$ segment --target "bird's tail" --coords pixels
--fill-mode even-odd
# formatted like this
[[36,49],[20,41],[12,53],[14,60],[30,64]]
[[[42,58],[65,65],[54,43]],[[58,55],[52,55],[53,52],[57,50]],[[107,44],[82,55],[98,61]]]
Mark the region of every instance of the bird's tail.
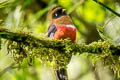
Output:
[[56,80],[68,80],[68,77],[67,72],[63,67],[62,69],[56,70]]

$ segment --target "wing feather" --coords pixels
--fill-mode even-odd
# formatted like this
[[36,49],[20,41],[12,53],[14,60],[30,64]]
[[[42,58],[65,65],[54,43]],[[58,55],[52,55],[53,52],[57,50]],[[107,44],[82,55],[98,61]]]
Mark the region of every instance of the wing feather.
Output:
[[53,37],[56,31],[56,27],[53,23],[48,30],[48,35],[47,33],[48,37]]

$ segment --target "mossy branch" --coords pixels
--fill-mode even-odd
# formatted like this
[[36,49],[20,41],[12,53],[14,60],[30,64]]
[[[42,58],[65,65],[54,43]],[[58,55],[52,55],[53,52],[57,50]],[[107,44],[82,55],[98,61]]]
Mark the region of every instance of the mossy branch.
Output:
[[[28,59],[31,64],[31,62],[32,60],[37,57],[37,58],[41,59],[41,61],[53,63],[52,64],[53,67],[58,69],[59,68],[64,67],[69,63],[70,59],[72,56],[73,55],[85,53],[91,53],[88,55],[94,55],[99,56],[99,58],[103,60],[104,63],[109,65],[113,64],[115,65],[116,63],[118,68],[114,67],[118,74],[120,71],[119,69],[120,65],[117,64],[120,64],[119,56],[120,54],[120,48],[119,46],[115,46],[111,43],[107,41],[102,41],[94,42],[90,44],[86,45],[87,44],[81,44],[69,42],[71,41],[67,39],[63,40],[52,40],[48,38],[40,38],[27,34],[21,33],[17,33],[9,32],[4,30],[0,30],[0,37],[6,39],[7,39],[8,43],[7,44],[7,48],[9,53],[13,53],[12,54],[16,62],[22,62],[24,58],[25,59]],[[95,60],[95,57],[94,58]]]
[[54,40],[48,39],[46,36],[46,39],[42,38],[38,38],[28,34],[23,33],[19,33],[9,32],[4,30],[0,30],[0,37],[6,39],[17,42],[18,43],[22,43],[27,46],[31,46],[31,45],[36,48],[38,47],[49,48],[56,50],[59,52],[61,52],[62,49],[66,47],[66,45],[69,45],[72,49],[71,51],[75,53],[76,54],[77,52],[82,53],[86,52],[89,53],[98,54],[103,53],[104,50],[108,48],[109,48],[109,49],[112,53],[114,55],[120,55],[118,52],[120,51],[120,47],[119,46],[115,46],[110,43],[107,41],[102,41],[94,42],[88,45],[75,43],[72,43],[68,40],[70,39],[60,40]]

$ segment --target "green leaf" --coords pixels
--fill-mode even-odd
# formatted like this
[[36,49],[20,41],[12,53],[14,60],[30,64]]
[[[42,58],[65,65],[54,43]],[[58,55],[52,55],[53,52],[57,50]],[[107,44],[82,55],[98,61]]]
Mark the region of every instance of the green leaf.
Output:
[[2,8],[6,7],[9,2],[9,0],[4,0],[6,1],[0,1],[0,8]]
[[120,18],[118,17],[114,17],[107,19],[104,25],[105,26],[100,27],[102,26],[98,26],[97,29],[99,33],[99,35],[100,35],[102,39],[107,40],[114,44],[118,46],[119,44],[120,46],[120,25],[119,21],[120,23]]
[[22,9],[26,7],[31,4],[32,0],[26,0],[23,5],[22,8]]

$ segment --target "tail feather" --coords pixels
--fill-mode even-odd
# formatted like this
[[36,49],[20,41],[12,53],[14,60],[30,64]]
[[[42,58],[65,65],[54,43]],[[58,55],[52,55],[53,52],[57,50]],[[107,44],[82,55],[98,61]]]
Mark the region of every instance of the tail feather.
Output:
[[68,80],[67,71],[66,70],[62,68],[62,69],[56,71],[56,80]]

